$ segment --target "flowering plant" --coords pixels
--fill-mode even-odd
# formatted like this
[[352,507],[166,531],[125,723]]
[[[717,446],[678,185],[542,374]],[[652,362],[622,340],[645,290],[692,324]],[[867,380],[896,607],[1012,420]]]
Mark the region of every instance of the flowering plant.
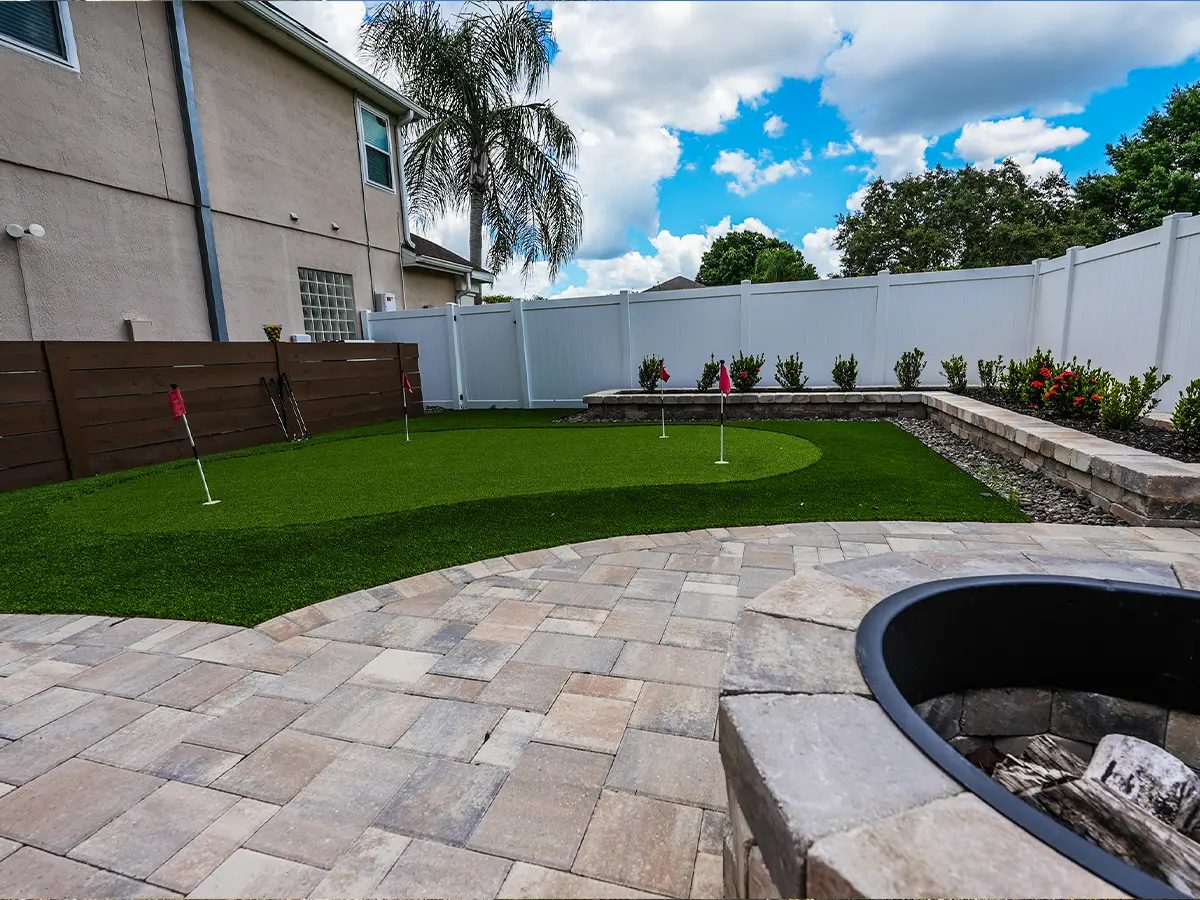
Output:
[[732,358],[729,367],[733,389],[742,392],[749,392],[761,381],[761,369],[765,361],[765,354],[753,355],[746,355],[740,351],[738,355]]
[[281,337],[282,326],[277,324],[273,325],[264,325],[263,330],[270,342],[279,342]]
[[794,353],[785,359],[777,356],[776,379],[780,387],[794,391],[803,389],[808,381],[808,377],[803,375],[803,363],[800,359],[799,354]]

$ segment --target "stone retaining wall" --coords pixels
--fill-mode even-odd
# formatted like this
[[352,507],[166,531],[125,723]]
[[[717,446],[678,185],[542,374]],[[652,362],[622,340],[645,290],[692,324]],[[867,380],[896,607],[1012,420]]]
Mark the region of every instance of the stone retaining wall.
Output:
[[[796,419],[819,418],[862,419],[893,417],[924,418],[926,413],[920,392],[862,391],[797,392],[766,391],[728,395],[724,405],[726,418],[732,420],[763,419]],[[634,391],[611,390],[585,396],[589,417],[629,421],[660,420],[665,406],[666,419],[676,421],[716,421],[720,414],[720,395],[715,392],[668,393],[664,396]]]
[[[733,394],[725,400],[725,414],[728,419],[852,419],[896,417],[929,418],[978,447],[1017,460],[1028,469],[1045,473],[1054,483],[1087,498],[1094,505],[1133,525],[1176,525],[1200,521],[1200,465],[1182,463],[980,401],[941,391],[910,392],[869,391],[792,393],[773,391]],[[584,397],[590,418],[632,421],[659,420],[664,404],[661,396],[628,390],[608,390]],[[664,395],[668,420],[711,421],[719,417],[720,399],[716,393],[684,392]]]
[[1015,459],[1031,471],[1040,471],[1058,485],[1071,489],[1098,507],[1131,524],[1161,526],[1200,521],[1200,465],[1187,464],[972,399],[944,392],[929,392],[922,395],[930,419],[979,447]]

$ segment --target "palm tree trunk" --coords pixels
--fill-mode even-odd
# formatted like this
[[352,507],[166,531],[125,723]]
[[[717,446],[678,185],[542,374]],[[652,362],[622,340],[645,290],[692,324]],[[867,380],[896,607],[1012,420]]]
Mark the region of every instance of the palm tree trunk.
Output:
[[479,269],[483,268],[482,258],[483,244],[483,217],[484,195],[482,190],[472,189],[470,196],[470,260],[473,266]]

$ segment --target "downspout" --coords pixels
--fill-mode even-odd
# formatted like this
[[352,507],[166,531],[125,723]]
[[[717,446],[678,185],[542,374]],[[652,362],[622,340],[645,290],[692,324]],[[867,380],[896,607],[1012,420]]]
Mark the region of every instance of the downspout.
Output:
[[182,0],[172,0],[165,5],[191,185],[197,232],[197,239],[211,338],[215,341],[229,341],[218,260],[210,196],[207,181],[202,142]]
[[407,246],[416,249],[412,241],[408,221],[408,203],[404,165],[404,148],[400,130],[412,122],[415,117],[414,111],[409,109],[403,121],[397,124],[397,154],[400,206],[397,216],[397,227],[400,251],[399,255],[401,290],[401,309],[406,310],[406,299],[403,249]]

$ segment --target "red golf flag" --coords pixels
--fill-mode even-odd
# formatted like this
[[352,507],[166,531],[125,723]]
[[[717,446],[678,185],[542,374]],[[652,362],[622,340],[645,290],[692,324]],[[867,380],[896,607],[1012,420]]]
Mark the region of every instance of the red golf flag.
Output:
[[719,388],[721,392],[726,395],[730,395],[732,388],[732,384],[730,374],[728,368],[722,360],[719,379]]
[[660,376],[661,380],[665,382],[670,380],[670,376],[665,367],[665,363],[660,362]]
[[168,396],[173,417],[176,420],[186,414],[186,410],[180,389],[176,386],[169,391]]
[[403,388],[410,393],[412,393],[413,389],[408,377],[406,373],[402,372],[402,378]]

